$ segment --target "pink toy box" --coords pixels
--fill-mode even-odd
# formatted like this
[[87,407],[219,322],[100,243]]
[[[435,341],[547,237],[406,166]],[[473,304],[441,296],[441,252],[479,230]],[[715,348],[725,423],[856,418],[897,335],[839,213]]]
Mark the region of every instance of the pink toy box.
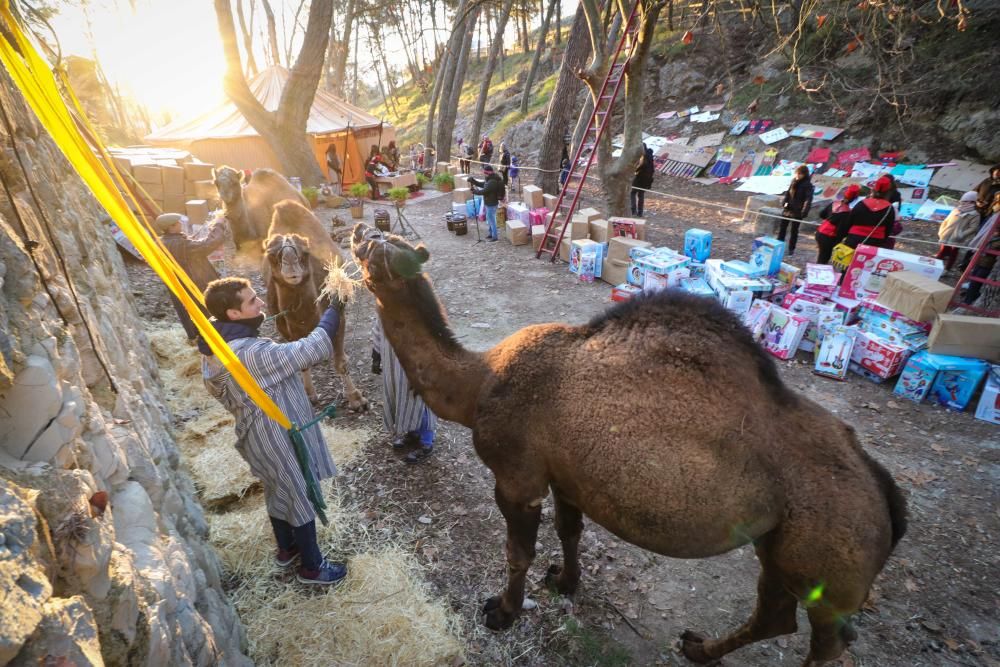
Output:
[[611,297],[612,301],[620,302],[627,301],[641,294],[642,293],[642,289],[628,283],[622,283],[612,288]]
[[884,380],[893,377],[899,373],[903,365],[910,355],[910,351],[902,347],[891,344],[875,335],[858,330],[855,337],[856,343],[850,359],[860,367]]
[[856,249],[839,291],[839,295],[851,299],[875,298],[881,291],[886,276],[891,272],[903,270],[913,271],[932,280],[937,280],[943,272],[943,264],[941,260],[867,245],[859,245]]
[[808,318],[793,313],[780,307],[772,306],[762,333],[763,337],[762,342],[763,347],[769,352],[780,359],[786,360],[793,358],[809,323]]

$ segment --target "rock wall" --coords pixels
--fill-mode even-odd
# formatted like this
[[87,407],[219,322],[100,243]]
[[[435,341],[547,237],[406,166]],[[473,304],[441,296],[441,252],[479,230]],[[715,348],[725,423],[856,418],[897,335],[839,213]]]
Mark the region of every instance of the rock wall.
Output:
[[0,601],[0,664],[248,665],[240,622],[223,592],[219,563],[207,540],[208,528],[190,480],[181,468],[153,357],[139,321],[122,262],[100,209],[24,103],[0,67],[0,340]]

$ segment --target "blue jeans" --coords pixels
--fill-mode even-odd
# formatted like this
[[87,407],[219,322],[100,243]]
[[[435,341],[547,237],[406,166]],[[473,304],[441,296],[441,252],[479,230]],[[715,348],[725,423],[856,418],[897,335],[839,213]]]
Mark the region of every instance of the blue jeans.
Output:
[[297,546],[300,554],[300,561],[303,568],[307,570],[318,570],[322,562],[323,556],[317,542],[315,519],[301,526],[295,527],[284,521],[269,516],[279,549],[289,551]]
[[485,215],[489,228],[489,238],[498,238],[496,215],[498,206],[485,206]]

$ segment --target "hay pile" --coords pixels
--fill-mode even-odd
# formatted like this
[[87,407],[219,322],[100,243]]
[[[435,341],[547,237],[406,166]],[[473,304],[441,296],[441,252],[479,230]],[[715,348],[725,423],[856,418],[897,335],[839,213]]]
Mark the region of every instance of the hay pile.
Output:
[[[212,542],[235,589],[230,594],[247,632],[250,655],[256,664],[333,665],[447,665],[464,653],[459,617],[441,601],[433,598],[414,555],[381,531],[370,535],[360,520],[362,511],[337,492],[334,479],[323,483],[330,526],[319,528],[320,545],[327,556],[348,561],[349,578],[333,590],[316,591],[293,582],[292,570],[280,571],[273,562],[274,544],[262,496],[250,489],[253,478],[232,445],[232,419],[207,393],[201,383],[197,352],[187,345],[179,327],[157,327],[147,331],[160,362],[161,375],[172,411],[178,415],[198,415],[178,427],[178,441],[204,499],[246,495],[227,512],[208,512]],[[365,428],[339,429],[326,421],[320,426],[335,462],[343,470],[359,458],[373,434]]]

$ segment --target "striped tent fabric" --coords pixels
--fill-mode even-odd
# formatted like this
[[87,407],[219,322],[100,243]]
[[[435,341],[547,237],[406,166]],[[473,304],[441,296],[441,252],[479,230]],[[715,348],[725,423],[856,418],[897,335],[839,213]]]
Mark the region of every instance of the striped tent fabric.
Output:
[[[400,436],[412,431],[419,431],[421,424],[421,420],[426,406],[422,399],[411,391],[408,380],[395,352],[384,334],[380,319],[376,317],[372,325],[371,336],[373,349],[380,353],[382,366],[383,406],[383,423],[391,436]],[[428,429],[436,430],[437,418],[428,408]]]

